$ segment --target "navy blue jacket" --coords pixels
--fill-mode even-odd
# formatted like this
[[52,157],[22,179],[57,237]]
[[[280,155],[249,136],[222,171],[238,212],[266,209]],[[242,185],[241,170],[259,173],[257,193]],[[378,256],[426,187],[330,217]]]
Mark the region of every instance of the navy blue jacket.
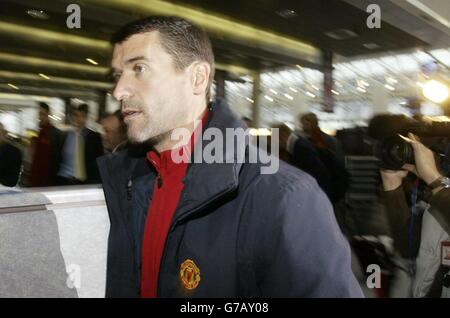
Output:
[[[260,173],[261,163],[196,163],[190,164],[184,181],[185,185],[168,234],[161,263],[157,292],[159,297],[362,297],[362,292],[351,270],[349,245],[338,227],[329,201],[312,177],[294,167],[280,161],[279,172],[265,175]],[[152,197],[155,173],[144,157],[132,156],[129,151],[116,154],[110,154],[98,159],[111,225],[108,246],[106,297],[138,297],[140,282],[141,245],[146,215]],[[230,110],[226,105],[222,104],[211,109],[207,126],[221,129],[245,126]],[[193,290],[186,289],[180,279],[180,265],[188,259],[193,260],[200,272],[200,284]]]

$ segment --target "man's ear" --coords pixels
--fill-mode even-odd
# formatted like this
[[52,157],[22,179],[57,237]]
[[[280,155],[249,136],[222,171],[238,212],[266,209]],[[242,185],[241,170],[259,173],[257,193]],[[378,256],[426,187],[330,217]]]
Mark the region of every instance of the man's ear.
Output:
[[195,62],[191,65],[192,69],[191,78],[191,82],[194,95],[198,95],[205,94],[206,92],[207,86],[208,88],[209,77],[211,73],[211,66],[206,62],[197,62],[199,61]]

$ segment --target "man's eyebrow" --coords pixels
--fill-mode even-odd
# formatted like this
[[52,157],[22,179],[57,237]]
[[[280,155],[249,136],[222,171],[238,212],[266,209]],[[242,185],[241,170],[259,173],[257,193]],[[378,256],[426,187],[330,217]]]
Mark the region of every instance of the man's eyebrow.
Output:
[[125,64],[129,64],[137,61],[141,61],[141,60],[149,62],[150,60],[150,59],[144,56],[136,56],[138,57],[134,57],[129,59],[125,62]]
[[[125,64],[130,64],[137,61],[145,61],[149,62],[152,61],[148,58],[144,56],[138,56],[131,58],[126,61],[125,60]],[[113,75],[121,72],[121,70],[116,68],[112,67],[110,71],[110,74]]]

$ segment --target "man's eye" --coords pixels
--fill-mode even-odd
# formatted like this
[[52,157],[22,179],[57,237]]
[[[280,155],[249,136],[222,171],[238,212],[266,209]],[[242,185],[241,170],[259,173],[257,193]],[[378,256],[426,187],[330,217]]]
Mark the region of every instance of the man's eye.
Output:
[[112,77],[115,82],[117,82],[120,78],[121,74],[119,73],[116,73],[112,74]]
[[137,73],[142,73],[146,70],[145,66],[137,64],[137,65],[134,66],[134,71]]

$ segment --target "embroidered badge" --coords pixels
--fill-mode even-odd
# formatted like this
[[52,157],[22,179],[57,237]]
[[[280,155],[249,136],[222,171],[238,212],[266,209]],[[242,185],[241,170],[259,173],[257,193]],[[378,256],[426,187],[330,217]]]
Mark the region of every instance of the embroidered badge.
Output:
[[187,259],[181,264],[180,269],[180,279],[183,285],[186,289],[191,290],[195,289],[199,284],[201,279],[200,278],[200,271],[199,269],[193,261],[189,259]]

